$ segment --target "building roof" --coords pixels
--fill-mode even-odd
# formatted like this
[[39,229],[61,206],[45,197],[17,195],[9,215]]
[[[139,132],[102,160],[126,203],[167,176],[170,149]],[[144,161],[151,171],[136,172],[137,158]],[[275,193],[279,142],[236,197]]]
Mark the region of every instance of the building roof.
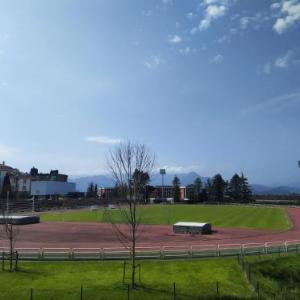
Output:
[[208,224],[208,223],[192,222],[178,222],[173,225],[174,226],[182,226],[197,227],[202,227]]

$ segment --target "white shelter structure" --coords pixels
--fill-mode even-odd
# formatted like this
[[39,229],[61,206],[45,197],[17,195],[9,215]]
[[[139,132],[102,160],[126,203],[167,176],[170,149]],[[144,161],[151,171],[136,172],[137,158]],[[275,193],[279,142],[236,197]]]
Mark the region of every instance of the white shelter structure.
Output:
[[207,223],[189,222],[178,222],[173,225],[173,232],[176,233],[180,233],[199,234],[207,234],[211,233],[212,229],[211,224]]

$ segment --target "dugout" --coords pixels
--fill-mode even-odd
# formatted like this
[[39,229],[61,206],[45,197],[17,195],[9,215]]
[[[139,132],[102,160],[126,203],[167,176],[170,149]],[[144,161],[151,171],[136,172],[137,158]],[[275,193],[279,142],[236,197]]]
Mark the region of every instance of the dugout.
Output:
[[189,222],[178,222],[173,225],[173,232],[176,233],[180,233],[187,234],[185,233],[194,234],[207,234],[211,233],[212,229],[211,224],[207,223]]

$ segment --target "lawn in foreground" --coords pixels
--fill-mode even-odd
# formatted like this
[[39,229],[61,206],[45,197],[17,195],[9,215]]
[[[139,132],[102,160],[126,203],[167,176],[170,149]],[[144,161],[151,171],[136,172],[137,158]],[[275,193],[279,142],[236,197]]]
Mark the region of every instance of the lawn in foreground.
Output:
[[[20,262],[20,271],[12,273],[0,271],[0,280],[1,284],[0,299],[9,299],[28,300],[30,293],[30,288],[33,288],[33,299],[37,300],[46,299],[61,299],[65,300],[80,299],[80,286],[83,285],[83,299],[87,300],[110,299],[127,299],[127,288],[122,284],[123,262]],[[130,291],[130,299],[173,299],[173,283],[176,282],[176,299],[194,299],[200,297],[217,297],[216,285],[218,280],[220,297],[229,296],[245,299],[251,297],[253,293],[242,272],[235,258],[220,259],[167,261],[141,261],[141,281],[138,285],[145,288],[140,288],[136,291]]]
[[245,260],[249,263],[252,273],[256,276],[256,280],[258,280],[260,286],[261,296],[265,299],[300,299],[300,254],[281,254],[281,258],[279,255],[256,257],[250,257]]
[[[147,205],[138,207],[138,216],[141,217],[141,223],[148,224],[174,224],[175,222],[182,221],[208,222],[218,227],[254,228],[261,229],[286,230],[290,228],[290,221],[284,208],[264,207],[236,205],[182,205]],[[109,222],[109,215],[117,222],[122,223],[124,221],[117,209],[111,210],[100,209],[95,211],[84,210],[64,212],[48,213],[41,214],[41,221],[63,221],[86,222]]]

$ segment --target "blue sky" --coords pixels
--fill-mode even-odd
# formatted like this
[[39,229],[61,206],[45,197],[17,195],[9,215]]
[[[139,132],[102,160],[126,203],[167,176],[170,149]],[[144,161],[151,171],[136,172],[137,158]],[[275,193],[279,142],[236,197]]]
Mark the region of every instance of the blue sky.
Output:
[[56,168],[75,176],[106,173],[105,157],[108,150],[121,140],[131,139],[147,144],[157,155],[157,168],[166,166],[168,172],[187,172],[193,170],[204,176],[210,176],[220,172],[228,179],[233,173],[243,171],[252,183],[273,184],[300,184],[300,169],[296,168],[300,156],[300,2],[295,0],[276,1],[198,0],[129,0],[85,1],[81,0],[19,1],[0,1],[0,159],[22,170],[27,170],[34,165],[43,171]]

